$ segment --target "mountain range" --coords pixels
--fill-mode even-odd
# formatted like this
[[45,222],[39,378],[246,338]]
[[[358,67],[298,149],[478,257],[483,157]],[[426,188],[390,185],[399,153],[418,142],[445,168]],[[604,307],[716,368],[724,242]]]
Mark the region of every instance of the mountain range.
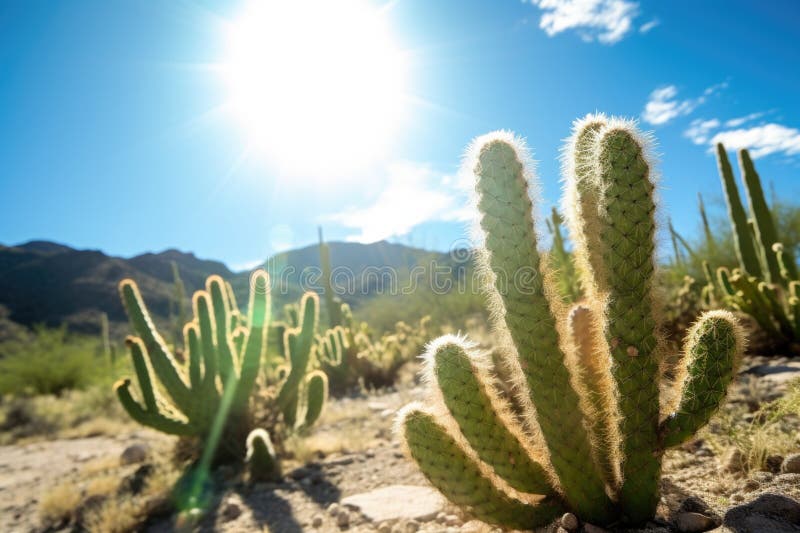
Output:
[[[188,299],[194,291],[201,289],[208,275],[218,274],[231,282],[240,305],[246,305],[250,272],[232,272],[223,262],[198,258],[192,253],[170,249],[157,253],[147,253],[128,258],[110,256],[98,250],[78,250],[62,244],[46,241],[32,241],[12,246],[0,245],[0,306],[5,308],[3,313],[14,322],[27,326],[39,324],[55,327],[65,323],[70,330],[93,333],[99,330],[100,313],[106,313],[111,323],[127,321],[117,291],[117,283],[124,278],[132,278],[137,282],[150,311],[157,318],[166,319],[175,300],[173,264],[177,265]],[[453,265],[459,262],[448,254],[428,251],[403,245],[383,241],[370,244],[336,242],[328,243],[338,291],[344,291],[341,297],[356,309],[362,302],[408,281],[411,272],[420,268],[426,272],[434,265]],[[278,310],[285,303],[297,300],[305,289],[319,290],[320,258],[317,244],[279,253],[264,262],[273,279],[273,307]]]

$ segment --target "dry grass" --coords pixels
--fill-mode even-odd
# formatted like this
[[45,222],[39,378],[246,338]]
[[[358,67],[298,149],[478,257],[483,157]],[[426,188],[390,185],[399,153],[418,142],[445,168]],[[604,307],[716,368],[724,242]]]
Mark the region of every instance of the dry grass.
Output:
[[141,525],[155,508],[163,505],[168,499],[172,489],[181,473],[169,463],[162,463],[156,467],[155,471],[147,481],[141,493],[136,495],[126,494],[115,494],[107,499],[99,508],[88,513],[83,525],[89,533],[125,533],[138,530]]
[[39,514],[44,523],[57,525],[69,522],[72,518],[75,511],[81,502],[81,489],[73,482],[65,482],[56,486],[45,494],[42,498],[39,507]]

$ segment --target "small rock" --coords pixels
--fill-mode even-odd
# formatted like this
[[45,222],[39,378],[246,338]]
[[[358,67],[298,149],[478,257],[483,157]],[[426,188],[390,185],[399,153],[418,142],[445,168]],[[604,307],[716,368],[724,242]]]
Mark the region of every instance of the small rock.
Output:
[[295,480],[300,480],[304,478],[310,474],[310,470],[304,467],[300,467],[295,469],[289,473],[290,477]]
[[758,489],[760,487],[760,483],[757,480],[753,479],[748,479],[745,483],[742,490],[746,492],[751,492]]
[[242,512],[241,508],[238,503],[234,502],[227,502],[222,509],[220,514],[225,522],[233,521],[240,516]]
[[328,506],[327,511],[331,517],[335,517],[337,516],[341,508],[341,506],[337,503],[332,503]]
[[781,469],[784,459],[781,455],[771,455],[766,458],[765,463],[766,468],[769,472],[773,473],[780,473]]
[[318,528],[322,526],[323,522],[323,517],[318,514],[312,518],[312,520],[311,524],[313,528]]
[[459,525],[461,521],[460,520],[458,516],[454,515],[447,515],[444,520],[445,525],[453,527]]
[[675,522],[679,531],[683,533],[699,533],[707,531],[716,526],[715,520],[700,513],[690,512],[684,512],[677,515]]
[[732,473],[743,472],[746,468],[746,459],[743,453],[737,448],[730,448],[725,454],[722,459],[723,469],[727,472]]
[[440,523],[444,523],[447,517],[447,514],[444,512],[439,512],[436,516],[436,522]]
[[579,526],[579,522],[577,518],[574,514],[570,513],[565,513],[561,518],[560,523],[561,527],[569,532],[573,532],[577,531]]
[[480,533],[485,531],[485,524],[477,520],[471,520],[462,525],[460,529],[460,533]]
[[388,522],[384,522],[383,524],[382,522],[378,528],[378,533],[391,533],[392,529],[392,527]]
[[350,521],[350,513],[344,509],[340,509],[336,517],[336,524],[341,528],[345,528],[349,527]]
[[120,456],[120,463],[123,465],[133,464],[142,462],[146,459],[149,449],[147,445],[141,443],[137,443],[129,446],[124,449]]
[[439,492],[434,489],[427,487],[404,485],[392,485],[360,494],[349,496],[341,501],[342,505],[356,509],[369,520],[376,523],[392,520],[415,520],[421,522],[429,521],[444,509],[446,502]]
[[404,529],[405,533],[416,533],[420,528],[420,523],[414,520],[409,520],[409,521],[405,523],[405,525]]
[[792,454],[783,459],[780,470],[783,473],[800,473],[800,454]]

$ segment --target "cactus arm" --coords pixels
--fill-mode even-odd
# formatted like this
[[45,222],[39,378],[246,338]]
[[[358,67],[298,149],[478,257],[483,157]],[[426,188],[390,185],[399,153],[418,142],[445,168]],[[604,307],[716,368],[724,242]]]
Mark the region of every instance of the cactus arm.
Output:
[[218,362],[217,352],[215,342],[214,325],[212,321],[211,314],[210,298],[207,292],[203,291],[197,291],[193,297],[193,304],[195,316],[197,317],[204,370],[202,389],[204,396],[218,396],[216,381],[218,369],[217,360]]
[[229,329],[230,323],[230,312],[227,299],[227,291],[225,287],[224,282],[219,276],[210,276],[206,282],[207,292],[210,294],[215,325],[216,343],[216,347],[218,359],[218,371],[223,384],[228,383],[229,378],[234,371],[233,348]]
[[654,291],[655,219],[654,188],[643,142],[627,122],[608,123],[597,135],[595,153],[597,164],[595,171],[599,194],[598,213],[594,226],[587,220],[587,231],[597,231],[597,249],[589,253],[599,259],[594,273],[595,293],[605,296],[603,314],[606,339],[613,360],[612,375],[619,391],[619,408],[624,459],[620,500],[624,515],[633,523],[640,523],[653,516],[658,500],[658,484],[660,473],[660,458],[652,454],[658,445],[659,401],[659,373],[662,344],[657,334],[658,324],[654,315],[655,299]]
[[303,424],[304,429],[312,426],[318,419],[322,413],[328,393],[328,380],[326,374],[320,371],[314,371],[306,376],[306,386],[307,400],[306,411]]
[[248,321],[250,325],[241,358],[241,363],[236,393],[233,403],[233,411],[240,411],[245,410],[259,371],[262,356],[266,342],[266,336],[269,322],[270,306],[270,300],[268,291],[269,285],[269,278],[265,270],[257,270],[250,279],[252,285],[248,307]]
[[794,280],[798,279],[798,273],[794,258],[790,252],[786,250],[782,243],[777,242],[772,245],[772,250],[779,265],[780,274],[785,284]]
[[441,391],[444,402],[465,437],[480,459],[492,467],[495,473],[516,489],[523,492],[546,495],[553,494],[553,489],[543,468],[532,459],[520,443],[521,430],[515,435],[509,431],[510,424],[515,424],[506,405],[504,418],[498,413],[497,404],[493,405],[489,390],[492,386],[487,373],[478,367],[487,362],[478,360],[479,354],[465,341],[456,337],[447,336],[434,343],[426,356],[428,364]]
[[201,348],[197,324],[189,322],[185,325],[183,330],[184,340],[184,344],[188,352],[190,385],[192,390],[199,390],[202,384],[201,357],[202,350]]
[[555,498],[546,498],[537,505],[528,504],[506,495],[494,486],[447,431],[429,414],[413,404],[400,416],[399,425],[411,456],[431,483],[451,501],[467,508],[477,518],[486,522],[516,529],[529,529],[546,525],[563,513],[564,509]]
[[706,242],[708,247],[708,251],[711,256],[715,257],[717,248],[716,241],[712,232],[703,199],[701,194],[698,191],[698,206],[702,222]]
[[770,252],[777,241],[777,233],[774,221],[766,201],[760,178],[747,150],[743,149],[738,154],[741,172],[750,211],[753,216],[756,241],[761,245],[763,254],[767,267],[766,280],[771,283],[778,283],[781,279],[780,268],[776,257]]
[[545,291],[532,214],[532,205],[523,160],[513,143],[496,137],[481,146],[474,168],[480,225],[485,235],[485,254],[483,259],[494,276],[490,294],[501,312],[500,316],[516,346],[531,402],[536,406],[537,420],[550,453],[551,462],[560,481],[565,498],[574,509],[588,520],[606,521],[610,504],[599,472],[584,465],[592,465],[590,443],[584,427],[577,393],[572,387],[563,354],[560,349],[555,319]]
[[610,361],[602,361],[609,356],[605,351],[597,350],[598,341],[603,339],[589,308],[583,305],[575,305],[568,316],[569,329],[577,358],[583,371],[580,376],[592,411],[589,417],[589,428],[594,446],[595,458],[603,473],[606,483],[611,487],[618,487],[620,482],[620,460],[618,447],[613,444],[619,441],[618,424],[614,413],[613,390],[610,372]]
[[192,401],[190,391],[182,377],[174,359],[156,328],[142,299],[138,288],[133,280],[125,279],[120,282],[119,288],[123,303],[134,329],[142,340],[144,344],[145,351],[148,355],[154,371],[177,407],[184,412],[191,411]]
[[247,438],[246,445],[247,450],[245,459],[250,475],[251,481],[276,481],[280,479],[281,473],[280,464],[271,440],[268,433],[264,430],[259,428],[250,432]]
[[767,305],[771,315],[778,324],[779,329],[782,335],[786,338],[792,338],[794,333],[794,328],[784,306],[776,289],[770,285],[764,282],[759,282],[757,286],[757,290]]
[[137,422],[141,424],[169,434],[184,436],[192,436],[196,434],[195,428],[189,424],[185,422],[167,417],[156,411],[147,410],[138,404],[132,396],[130,392],[130,387],[131,383],[129,379],[124,379],[119,381],[114,385],[114,389],[120,402],[127,413]]
[[146,363],[145,356],[146,350],[141,340],[135,337],[127,337],[126,344],[129,348],[133,364],[146,410],[154,412],[158,410],[154,389],[151,378],[149,369]]
[[687,440],[706,424],[723,402],[729,386],[735,376],[742,355],[744,342],[741,327],[731,313],[726,311],[713,311],[704,314],[691,329],[687,336],[685,347],[687,362],[687,374],[678,408],[661,425],[660,429],[662,449],[678,445]]
[[724,147],[720,142],[716,147],[718,164],[730,220],[732,227],[736,254],[742,269],[747,273],[754,276],[762,276],[760,263],[756,251],[752,233],[749,227],[746,213],[742,204],[737,186],[735,182],[731,165]]
[[306,372],[309,362],[318,319],[318,296],[314,293],[308,292],[302,297],[300,314],[301,322],[297,328],[285,331],[285,344],[291,365],[290,371],[279,392],[276,405],[283,411],[285,422],[292,428],[297,421],[298,391]]

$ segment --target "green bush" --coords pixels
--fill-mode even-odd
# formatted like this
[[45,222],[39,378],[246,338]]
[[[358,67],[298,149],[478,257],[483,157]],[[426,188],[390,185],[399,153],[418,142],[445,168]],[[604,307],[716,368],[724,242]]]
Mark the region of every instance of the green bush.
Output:
[[17,339],[0,343],[0,394],[54,394],[58,395],[69,389],[83,389],[110,374],[109,362],[101,357],[99,340],[94,338],[69,334],[64,327],[57,329],[37,327],[30,339],[21,340]]

